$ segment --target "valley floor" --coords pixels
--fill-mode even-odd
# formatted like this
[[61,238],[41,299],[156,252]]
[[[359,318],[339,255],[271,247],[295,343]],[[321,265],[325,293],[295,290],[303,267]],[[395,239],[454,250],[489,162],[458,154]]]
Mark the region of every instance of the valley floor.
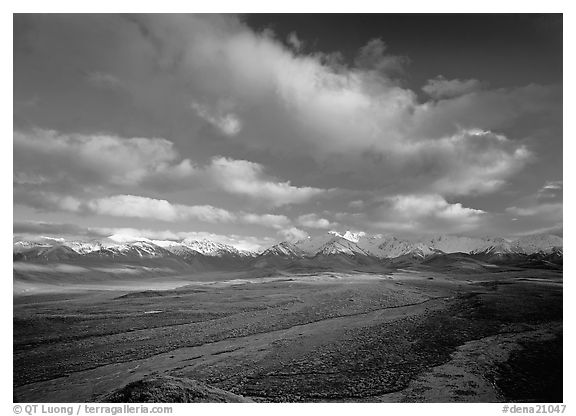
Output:
[[454,273],[417,269],[380,274],[347,273],[287,274],[258,279],[245,275],[200,279],[188,278],[149,290],[127,285],[114,285],[20,291],[14,297],[14,400],[22,402],[63,402],[96,401],[131,382],[157,375],[190,378],[256,401],[449,402],[562,402],[562,271],[543,270],[502,270]]

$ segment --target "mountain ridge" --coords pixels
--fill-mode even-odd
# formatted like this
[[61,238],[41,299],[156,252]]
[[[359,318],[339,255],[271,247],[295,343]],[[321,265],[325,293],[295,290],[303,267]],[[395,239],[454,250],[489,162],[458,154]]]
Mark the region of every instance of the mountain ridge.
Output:
[[324,235],[303,239],[293,243],[284,241],[259,252],[242,251],[232,246],[204,239],[200,240],[186,239],[181,241],[144,239],[121,243],[108,239],[85,241],[50,239],[36,242],[23,240],[13,242],[13,261],[80,263],[84,262],[99,263],[113,262],[135,264],[139,263],[167,265],[180,269],[209,270],[229,270],[279,268],[303,268],[317,266],[330,269],[331,263],[339,267],[350,267],[383,264],[387,262],[391,264],[418,261],[422,262],[435,256],[445,256],[459,253],[488,263],[510,263],[527,260],[548,258],[558,263],[563,255],[563,238],[552,235],[538,235],[509,240],[502,238],[482,238],[442,235],[412,241],[391,235],[372,235],[362,232],[347,232],[343,234],[331,232]]

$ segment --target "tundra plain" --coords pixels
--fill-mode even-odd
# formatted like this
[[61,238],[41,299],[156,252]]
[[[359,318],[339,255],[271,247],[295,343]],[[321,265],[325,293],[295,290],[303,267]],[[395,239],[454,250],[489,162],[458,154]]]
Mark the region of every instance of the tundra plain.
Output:
[[479,269],[416,265],[375,272],[279,272],[259,277],[250,272],[219,272],[165,277],[148,274],[108,278],[59,284],[57,278],[42,280],[17,276],[14,281],[14,402],[100,402],[131,383],[156,377],[196,381],[255,402],[562,402],[562,271],[505,266]]

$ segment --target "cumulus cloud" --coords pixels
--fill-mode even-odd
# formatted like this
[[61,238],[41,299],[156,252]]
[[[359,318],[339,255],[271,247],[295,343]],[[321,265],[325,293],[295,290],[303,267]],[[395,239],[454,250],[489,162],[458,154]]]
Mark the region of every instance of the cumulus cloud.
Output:
[[14,131],[14,175],[34,175],[45,178],[47,182],[66,181],[74,181],[84,184],[107,184],[133,186],[146,181],[160,178],[185,179],[194,174],[195,168],[189,159],[181,159],[170,141],[160,138],[125,138],[113,135],[97,134],[63,134],[53,130],[34,129],[27,131]]
[[154,186],[155,190],[171,189],[176,183],[181,188],[193,188],[201,185],[214,187],[236,195],[244,195],[272,206],[302,203],[328,191],[323,189],[311,187],[297,187],[286,181],[279,180],[266,174],[264,166],[253,162],[222,157],[214,157],[203,167],[195,164],[189,159],[182,159],[171,141],[160,138],[124,138],[112,135],[62,134],[52,130],[34,129],[28,132],[14,131],[14,180],[16,185],[43,185],[45,190],[54,187],[60,190],[76,186],[81,192],[86,190],[85,185],[116,187]]
[[91,200],[82,206],[85,210],[98,215],[108,215],[120,217],[126,217],[154,219],[172,222],[193,219],[210,223],[240,223],[258,225],[278,229],[290,225],[291,221],[285,215],[265,214],[258,214],[242,212],[236,213],[209,205],[197,205],[193,206],[180,204],[174,204],[169,201],[131,195],[118,195]]
[[311,214],[307,214],[299,216],[297,220],[300,225],[304,227],[322,229],[327,229],[332,228],[338,225],[337,223],[332,223],[328,220],[320,217],[313,213],[309,213]]
[[476,209],[463,207],[461,203],[450,204],[440,195],[429,194],[427,195],[400,195],[388,198],[391,203],[391,208],[399,215],[410,218],[435,217],[448,220],[475,219],[486,212]]
[[[495,190],[521,168],[528,150],[517,140],[502,141],[498,140],[464,140],[449,145],[455,136],[465,136],[468,131],[480,128],[489,133],[508,126],[520,117],[542,117],[552,111],[560,93],[549,88],[535,85],[513,89],[479,90],[480,84],[477,80],[433,80],[424,88],[436,97],[442,96],[447,99],[422,103],[415,92],[400,86],[390,74],[402,67],[403,59],[389,54],[383,41],[375,38],[361,48],[353,65],[330,65],[318,55],[302,55],[287,48],[283,43],[266,33],[256,33],[235,19],[219,17],[181,17],[142,18],[140,23],[157,36],[171,36],[176,51],[181,55],[179,70],[188,75],[191,88],[198,91],[208,105],[214,107],[223,99],[231,98],[242,106],[243,128],[234,139],[254,150],[268,150],[274,155],[291,154],[300,157],[313,157],[325,166],[341,175],[348,170],[356,172],[355,179],[368,186],[375,177],[385,178],[389,183],[423,189],[432,182],[438,185],[435,191],[442,192],[444,187],[454,193],[475,191],[490,192]],[[371,170],[364,167],[367,153],[383,162],[372,163]],[[244,193],[257,193],[244,186],[230,186],[229,190],[241,188]],[[465,155],[466,170],[454,157]],[[474,179],[478,174],[488,177],[487,181]],[[420,184],[407,180],[413,176],[418,176]],[[456,176],[461,183],[453,183]]]
[[236,218],[234,214],[226,210],[208,205],[202,205],[192,206],[177,204],[173,204],[166,200],[162,200],[132,195],[116,195],[113,196],[90,200],[86,204],[87,210],[98,215],[108,215],[122,217],[127,217],[157,219],[165,221],[181,221],[193,218],[201,221],[214,223],[227,222],[233,222]]
[[[259,201],[296,217],[305,212],[289,205],[317,202],[334,187],[385,194],[439,195],[448,204],[463,195],[489,194],[505,188],[529,163],[547,161],[540,150],[561,135],[562,87],[532,84],[506,88],[490,88],[479,80],[435,78],[422,87],[428,95],[418,94],[398,80],[407,60],[391,54],[382,39],[370,39],[351,62],[338,53],[303,52],[296,36],[281,40],[269,32],[256,32],[234,16],[190,15],[140,15],[136,16],[85,17],[90,24],[77,25],[78,41],[95,46],[70,56],[63,46],[71,22],[56,16],[58,26],[32,16],[28,18],[43,30],[42,43],[29,50],[41,64],[50,55],[43,68],[57,73],[45,77],[56,83],[52,90],[66,91],[59,67],[54,71],[52,62],[61,62],[69,68],[105,68],[107,72],[91,73],[92,86],[115,83],[110,76],[122,81],[126,100],[105,101],[99,108],[90,106],[99,100],[67,99],[60,108],[47,106],[43,118],[48,126],[64,126],[62,131],[115,131],[123,134],[73,134],[42,130],[17,130],[14,139],[14,166],[15,196],[23,188],[43,190],[32,204],[82,211],[77,205],[103,194],[149,194],[140,188],[152,184],[162,191],[175,181],[191,189],[198,180],[211,192],[221,190],[249,201]],[[376,216],[368,205],[350,203],[356,213],[329,216],[318,211],[322,217],[362,221],[360,217],[413,229],[418,225],[435,227],[453,220],[454,229],[473,227],[475,217],[464,207],[438,208],[446,217],[431,214],[398,221],[387,215]],[[66,201],[49,193],[64,192],[72,181],[81,189]],[[35,119],[32,109],[18,109],[20,120]],[[152,204],[166,216],[176,215],[161,204]],[[39,98],[42,104],[61,97],[53,93]],[[94,194],[78,196],[90,186],[100,187]],[[251,221],[240,212],[234,212],[236,222]],[[348,202],[340,200],[331,210],[342,211]],[[265,217],[272,228],[284,220]],[[382,208],[398,215],[388,200]],[[150,138],[141,138],[143,131],[152,131]],[[529,207],[518,202],[503,206]],[[228,203],[233,197],[217,195]]]
[[83,214],[104,215],[135,218],[153,219],[172,222],[193,219],[211,223],[230,222],[237,220],[237,215],[226,210],[208,205],[197,205],[193,206],[180,204],[174,204],[166,200],[133,195],[116,195],[84,200],[60,193],[38,191],[34,192],[18,192],[15,196],[15,202],[43,210],[52,211],[63,211]]
[[448,80],[441,76],[428,80],[426,85],[421,89],[427,94],[434,99],[440,99],[456,97],[474,92],[482,88],[483,86],[481,82],[475,79],[460,80],[456,79]]
[[427,149],[432,156],[437,152],[441,153],[444,160],[444,167],[437,167],[443,174],[431,183],[432,189],[445,195],[462,195],[478,193],[487,193],[495,191],[502,187],[508,178],[519,171],[531,160],[532,154],[525,146],[519,146],[502,135],[479,129],[469,129],[431,143],[423,142],[418,145],[422,150]]
[[278,206],[305,202],[316,196],[323,194],[327,190],[311,187],[299,187],[291,185],[290,181],[280,182],[266,177],[263,166],[257,163],[244,160],[235,160],[223,157],[215,157],[206,169],[208,174],[214,182],[223,189],[233,194],[244,195],[257,199],[262,200],[274,206]]
[[348,170],[358,181],[358,186],[387,189],[388,193],[438,193],[445,196],[471,195],[492,193],[504,187],[511,178],[523,169],[526,165],[535,160],[535,156],[526,146],[509,139],[504,135],[481,129],[462,129],[451,135],[440,138],[408,142],[404,144],[404,149],[399,148],[387,154],[376,152],[366,153],[361,163],[343,159],[339,160],[341,170]]
[[306,231],[299,229],[295,227],[291,227],[291,228],[280,230],[278,233],[281,237],[284,240],[293,243],[306,238],[310,236],[309,235]]
[[467,207],[458,202],[450,202],[438,194],[397,194],[399,195],[384,196],[375,198],[363,212],[348,213],[342,212],[335,215],[342,224],[349,228],[361,228],[374,231],[379,230],[387,232],[398,232],[404,234],[412,234],[417,235],[422,234],[470,232],[478,229],[489,214],[483,210]]
[[[130,16],[129,27],[137,30],[140,38],[130,31],[130,41],[146,52],[138,56],[151,60],[140,62],[136,76],[123,67],[122,78],[132,76],[130,91],[139,104],[163,113],[182,103],[190,112],[190,97],[195,97],[191,106],[199,119],[214,125],[221,134],[233,136],[237,145],[275,157],[313,158],[326,170],[339,178],[352,171],[354,185],[373,186],[376,177],[386,185],[398,183],[396,191],[422,191],[432,183],[439,184],[435,192],[443,192],[442,187],[465,193],[482,186],[452,184],[453,180],[476,182],[476,174],[488,171],[488,186],[483,187],[483,192],[492,192],[525,165],[520,162],[527,150],[517,136],[508,141],[484,140],[482,146],[477,145],[480,140],[460,140],[456,154],[443,152],[447,144],[454,136],[473,129],[498,132],[523,119],[542,120],[548,125],[554,114],[561,114],[561,89],[536,85],[515,88],[479,89],[480,81],[432,79],[425,88],[433,95],[445,99],[421,102],[415,92],[398,84],[392,74],[402,67],[406,60],[389,53],[386,44],[380,39],[373,39],[360,49],[354,63],[336,63],[320,54],[304,54],[289,48],[269,33],[257,33],[233,16],[183,15]],[[453,158],[465,153],[467,171]],[[290,194],[300,195],[287,200],[300,199],[306,192],[288,188]],[[193,164],[182,161],[181,173],[191,170]],[[143,177],[139,169],[135,174],[126,176],[128,181]],[[502,161],[498,167],[492,166],[493,156]],[[243,186],[242,193],[256,193]],[[131,72],[135,65],[127,65]],[[158,73],[171,75],[163,78]],[[274,193],[268,188],[264,193]]]
[[15,202],[45,211],[62,211],[83,214],[99,215],[158,220],[169,222],[184,221],[193,219],[209,223],[230,223],[249,224],[278,229],[290,226],[292,221],[284,215],[272,214],[258,214],[241,211],[233,212],[209,205],[197,205],[175,204],[167,200],[134,195],[116,195],[85,200],[58,193],[37,191],[33,192],[18,191],[15,195]]

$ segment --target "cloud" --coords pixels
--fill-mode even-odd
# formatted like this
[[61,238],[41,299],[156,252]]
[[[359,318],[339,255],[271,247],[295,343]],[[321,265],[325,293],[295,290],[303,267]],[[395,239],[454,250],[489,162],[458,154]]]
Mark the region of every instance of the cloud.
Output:
[[225,136],[233,136],[239,133],[242,127],[242,124],[238,116],[231,112],[222,114],[211,111],[207,106],[194,102],[191,105],[192,109],[195,110],[196,114],[203,119],[219,129]]
[[537,191],[536,198],[539,200],[544,200],[557,199],[562,198],[563,194],[563,180],[558,180],[556,181],[547,181],[544,186]]
[[247,224],[255,224],[278,229],[290,225],[291,223],[290,219],[283,215],[265,214],[259,214],[243,213],[241,216],[241,221]]
[[547,181],[545,185],[543,186],[542,190],[561,190],[563,187],[563,181],[561,180],[557,180],[559,181]]
[[296,52],[300,52],[304,46],[304,42],[297,36],[296,32],[292,32],[288,34],[287,38],[287,42]]
[[86,204],[86,209],[90,212],[99,215],[108,215],[120,217],[127,217],[156,219],[166,221],[184,221],[188,219],[195,219],[206,222],[213,223],[232,222],[236,220],[236,216],[232,213],[226,210],[208,205],[202,205],[192,206],[177,204],[173,204],[168,201],[133,195],[117,195],[113,196],[90,200]]
[[304,231],[295,227],[290,227],[292,228],[285,229],[278,232],[278,233],[282,238],[284,240],[293,243],[306,238],[310,236],[309,235],[306,231]]
[[325,218],[321,218],[317,215],[313,213],[299,216],[297,220],[300,225],[304,227],[322,229],[327,229],[335,227],[339,224],[335,223],[332,223]]
[[458,220],[476,218],[486,212],[476,209],[463,207],[460,203],[451,204],[439,195],[429,194],[427,195],[399,195],[387,198],[391,203],[391,208],[399,215],[410,218],[435,217],[449,220],[454,219]]
[[292,186],[289,181],[280,181],[266,175],[264,166],[253,162],[222,157],[214,157],[203,167],[196,165],[189,159],[182,159],[171,141],[161,138],[126,138],[110,135],[86,134],[63,134],[52,130],[34,129],[28,132],[14,131],[14,177],[16,185],[42,185],[45,191],[51,187],[70,190],[74,185],[80,191],[87,191],[86,185],[130,188],[139,187],[152,187],[159,190],[169,190],[177,185],[181,188],[193,188],[202,185],[210,185],[236,195],[245,195],[273,206],[278,206],[305,202],[318,195],[328,192],[321,188]]
[[563,194],[563,183],[560,179],[556,181],[546,181],[544,185],[534,193],[520,198],[516,201],[514,205],[507,207],[505,211],[515,217],[513,221],[518,224],[521,224],[524,230],[515,232],[525,232],[531,234],[536,232],[527,232],[526,227],[530,230],[551,230],[555,233],[554,229],[560,228],[560,233],[562,228],[563,218],[563,204],[562,200]]
[[347,229],[363,229],[372,231],[381,230],[387,232],[397,232],[402,234],[421,235],[440,233],[450,233],[473,232],[483,225],[489,214],[483,210],[467,207],[458,202],[449,202],[439,194],[399,194],[388,196],[381,196],[373,199],[362,212],[347,213],[343,212],[334,215]]
[[185,221],[193,219],[208,223],[228,223],[249,224],[278,229],[292,225],[290,220],[286,215],[249,213],[244,211],[234,212],[209,205],[196,205],[174,204],[167,200],[133,195],[116,195],[85,200],[76,198],[63,194],[38,191],[33,192],[19,191],[15,195],[14,202],[45,211],[61,211],[82,214],[100,215],[157,220],[169,222]]
[[352,200],[354,201],[350,201],[348,205],[350,208],[359,209],[363,208],[365,204],[363,200]]
[[408,58],[404,57],[396,56],[387,53],[388,48],[386,44],[382,39],[377,38],[369,41],[362,47],[360,49],[355,59],[355,64],[358,68],[370,71],[377,71],[377,72],[387,76],[403,72],[405,66],[408,62]]
[[451,135],[440,138],[408,142],[403,144],[404,148],[399,148],[388,153],[368,152],[361,158],[362,162],[343,158],[339,160],[339,170],[331,172],[334,176],[340,171],[348,171],[353,178],[357,180],[356,187],[362,189],[386,189],[388,193],[436,193],[446,196],[472,195],[493,193],[504,187],[511,178],[523,169],[526,165],[535,160],[535,156],[527,147],[509,139],[504,135],[481,129],[462,129]]
[[148,181],[163,179],[184,180],[191,177],[196,171],[190,159],[181,159],[170,141],[160,138],[125,138],[113,135],[99,134],[63,134],[53,130],[33,129],[26,131],[14,131],[14,175],[35,175],[43,178],[48,182],[72,182],[82,184],[108,184],[122,186],[133,186]]
[[257,200],[262,200],[274,206],[302,203],[307,201],[316,196],[326,193],[328,190],[310,187],[298,187],[294,186],[288,181],[284,182],[280,182],[266,177],[263,166],[257,163],[244,160],[235,160],[223,157],[217,157],[212,159],[210,164],[206,170],[211,179],[220,187],[229,193],[248,196]]
[[456,79],[448,80],[441,76],[436,77],[438,78],[428,80],[426,85],[421,89],[427,94],[434,99],[439,99],[452,98],[471,93],[479,90],[484,86],[481,82],[475,79],[460,80]]
[[[42,191],[32,203],[74,210],[76,203],[118,194],[149,195],[151,190],[166,193],[171,189],[200,191],[177,194],[191,206],[207,194],[225,208],[247,201],[276,208],[273,214],[289,213],[295,218],[313,208],[290,206],[315,202],[318,216],[342,221],[338,216],[323,213],[323,197],[336,187],[361,202],[367,194],[440,195],[450,205],[460,197],[494,193],[512,184],[524,185],[531,175],[518,175],[528,166],[542,170],[552,179],[560,175],[552,163],[561,147],[562,86],[532,84],[494,89],[476,79],[432,79],[423,87],[428,96],[410,88],[400,78],[407,59],[393,55],[381,39],[372,39],[355,54],[325,53],[299,49],[296,35],[289,40],[253,30],[237,16],[187,15],[84,16],[79,24],[59,15],[47,20],[32,15],[25,18],[43,36],[30,39],[27,58],[36,62],[49,89],[32,92],[43,105],[40,118],[37,106],[15,108],[14,166],[15,198],[33,200],[23,192]],[[457,230],[474,226],[473,222],[431,215],[400,221],[384,214],[377,216],[369,201],[363,206],[350,204],[356,215],[341,213],[352,221],[377,221],[407,228],[450,226]],[[21,86],[29,80],[27,60],[17,59],[18,103],[33,96]],[[115,83],[109,75],[123,83],[120,95],[94,90],[95,84]],[[82,78],[79,84],[61,76],[64,67],[71,73],[87,74],[85,68],[92,68],[93,83]],[[335,212],[344,210],[349,201],[342,198],[329,208]],[[510,205],[526,208],[531,204],[503,201],[499,211]],[[47,129],[35,131],[25,128],[31,120]],[[71,194],[69,201],[48,194]],[[237,222],[242,222],[242,212],[234,212]],[[480,215],[476,227],[490,213]],[[381,203],[390,212],[390,201]],[[93,48],[77,48],[89,43]]]
[[432,155],[436,152],[441,152],[444,157],[444,166],[439,168],[444,173],[431,184],[432,189],[445,195],[464,195],[478,193],[489,193],[497,190],[505,184],[507,179],[522,169],[532,158],[530,151],[524,146],[519,146],[502,135],[479,129],[462,130],[455,135],[430,143],[420,143],[422,150],[427,148]]
[[541,217],[548,220],[557,221],[561,221],[563,216],[563,203],[543,203],[541,204],[537,204],[524,207],[517,207],[515,206],[509,207],[505,210],[508,212],[518,216],[529,217],[536,216]]
[[414,111],[410,120],[412,128],[409,132],[416,137],[425,138],[437,138],[454,134],[457,130],[478,129],[514,135],[513,139],[521,146],[523,136],[531,136],[553,138],[556,134],[561,133],[558,129],[561,120],[562,108],[562,89],[558,86],[546,86],[535,84],[530,84],[524,86],[512,88],[485,89],[447,99],[427,101],[415,106]]
[[15,221],[13,225],[13,234],[38,235],[60,237],[70,236],[90,238],[94,238],[106,236],[107,232],[102,232],[97,229],[82,227],[75,224],[63,223],[56,223],[37,221]]
[[14,203],[28,206],[41,211],[53,211],[80,212],[82,205],[82,200],[69,195],[36,189],[30,190],[20,187],[14,189],[13,197]]
[[[306,54],[294,50],[268,32],[257,33],[235,16],[188,15],[140,15],[106,20],[116,36],[125,36],[126,42],[117,42],[116,60],[106,61],[107,73],[124,80],[134,101],[151,113],[150,122],[166,118],[165,130],[174,130],[185,148],[190,141],[205,154],[223,154],[222,150],[204,146],[218,146],[210,140],[214,133],[201,127],[208,121],[219,135],[233,136],[235,149],[229,148],[231,158],[242,159],[254,151],[267,158],[266,166],[274,166],[275,161],[313,162],[335,178],[343,178],[338,187],[392,187],[394,192],[424,192],[433,183],[435,192],[493,192],[525,166],[521,161],[530,148],[511,126],[529,121],[541,129],[552,124],[561,114],[562,88],[534,84],[516,88],[478,89],[481,81],[432,79],[424,88],[441,100],[422,101],[416,92],[399,84],[394,76],[407,60],[391,54],[382,39],[372,39],[360,49],[354,62],[335,62],[322,53]],[[454,152],[443,152],[452,138],[475,129],[506,137],[508,141],[488,140],[461,140]],[[478,172],[488,172],[487,186],[474,179]],[[181,161],[180,174],[194,169],[193,163]],[[138,181],[143,171],[136,169],[139,174],[127,175],[127,180]],[[303,176],[295,170],[289,180],[300,182]],[[455,158],[465,154],[466,170]],[[58,39],[48,38],[44,40],[59,45]],[[175,166],[179,161],[175,158],[168,163]],[[107,51],[97,51],[105,59]],[[125,176],[114,175],[115,182]],[[306,194],[291,189],[291,194]],[[497,168],[493,160],[502,161]]]
[[290,225],[291,221],[285,215],[259,214],[240,212],[236,213],[209,205],[197,205],[193,206],[169,203],[169,201],[131,195],[118,195],[114,196],[90,200],[85,205],[85,209],[94,214],[162,220],[172,222],[193,219],[209,223],[239,223],[250,224],[279,229]]
[[[431,93],[446,99],[421,103],[416,92],[400,86],[393,76],[406,60],[390,54],[383,40],[373,39],[361,48],[353,65],[328,63],[320,55],[306,55],[295,52],[267,33],[256,33],[232,17],[187,16],[179,17],[142,18],[140,24],[156,36],[169,36],[175,55],[180,57],[178,71],[186,76],[191,90],[200,95],[206,108],[216,108],[222,100],[234,100],[242,117],[242,130],[235,135],[235,141],[252,151],[267,152],[273,157],[313,158],[327,170],[341,177],[347,172],[354,172],[354,180],[366,187],[373,186],[376,178],[384,178],[385,184],[397,184],[397,191],[423,191],[431,184],[437,185],[433,191],[457,194],[495,191],[523,167],[529,148],[519,140],[492,140],[496,135],[506,137],[499,131],[524,118],[548,117],[558,109],[561,93],[553,88],[535,85],[506,89],[479,89],[480,81],[434,79],[425,88]],[[255,194],[259,188],[236,183],[227,187],[243,194]],[[454,137],[466,137],[471,130],[485,131],[484,139],[454,141]],[[466,170],[455,158],[465,155]],[[475,179],[478,174],[484,179]]]

